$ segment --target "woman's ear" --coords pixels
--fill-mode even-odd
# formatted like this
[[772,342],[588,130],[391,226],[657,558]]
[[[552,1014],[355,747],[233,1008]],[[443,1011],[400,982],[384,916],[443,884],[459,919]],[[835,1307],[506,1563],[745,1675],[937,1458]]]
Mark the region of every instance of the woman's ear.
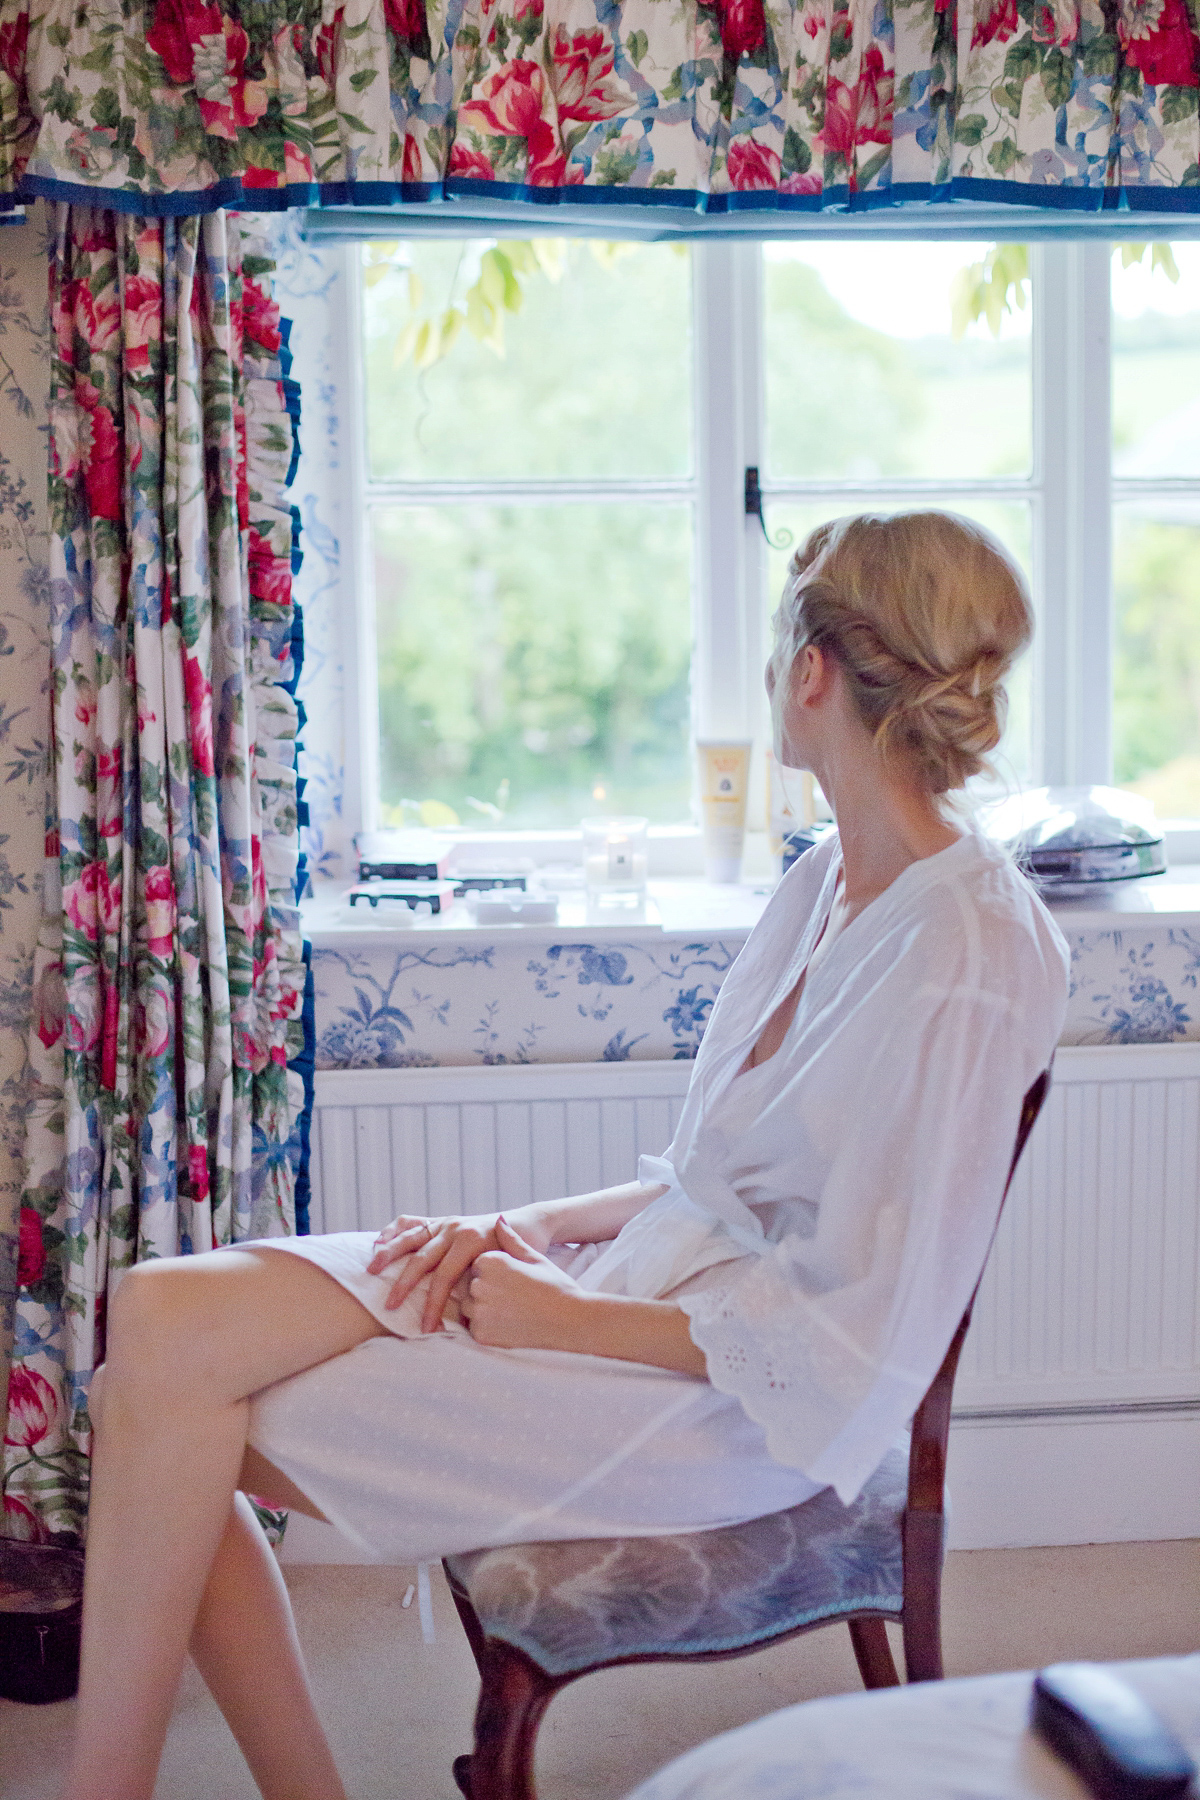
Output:
[[794,660],[791,671],[792,693],[799,704],[809,706],[820,702],[828,694],[833,680],[834,668],[833,660],[818,646],[810,643],[803,646]]

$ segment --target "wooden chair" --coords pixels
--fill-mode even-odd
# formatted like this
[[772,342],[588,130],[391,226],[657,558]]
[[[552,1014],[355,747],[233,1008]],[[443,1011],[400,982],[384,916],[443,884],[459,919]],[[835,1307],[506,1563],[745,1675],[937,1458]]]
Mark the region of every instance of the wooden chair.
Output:
[[[585,1674],[624,1663],[667,1660],[708,1661],[737,1656],[840,1619],[848,1624],[861,1677],[868,1689],[899,1684],[884,1621],[901,1624],[907,1681],[941,1679],[940,1594],[944,1544],[944,1477],[953,1385],[975,1298],[974,1292],[937,1374],[913,1418],[909,1455],[892,1451],[852,1505],[844,1508],[828,1488],[798,1507],[735,1527],[664,1537],[530,1544],[462,1554],[445,1559],[443,1566],[481,1677],[473,1754],[457,1758],[453,1773],[466,1800],[535,1800],[533,1765],[536,1734],[549,1702],[559,1690]],[[1049,1087],[1047,1069],[1024,1098],[1005,1194]]]

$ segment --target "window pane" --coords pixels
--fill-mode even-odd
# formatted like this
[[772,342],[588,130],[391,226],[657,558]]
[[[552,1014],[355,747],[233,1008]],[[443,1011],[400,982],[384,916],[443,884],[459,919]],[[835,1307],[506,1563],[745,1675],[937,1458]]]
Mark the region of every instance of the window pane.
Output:
[[1112,260],[1112,381],[1114,473],[1120,476],[1200,476],[1200,244],[1179,243],[1171,246],[1180,277],[1173,283],[1162,268],[1152,268],[1148,249],[1144,260],[1125,268],[1118,250]]
[[998,340],[979,322],[956,343],[951,331],[951,290],[958,271],[983,259],[987,244],[769,244],[764,249],[767,465],[772,478],[973,477],[1027,473],[1031,465],[1032,404],[1029,308],[1005,315]]
[[[691,465],[691,335],[690,256],[673,247],[564,243],[558,279],[541,269],[521,276],[524,297],[518,314],[503,313],[503,356],[462,328],[445,358],[423,371],[394,357],[396,342],[408,322],[464,305],[490,241],[436,239],[396,245],[388,267],[366,260],[363,283],[369,466],[373,479],[687,476]],[[381,247],[367,246],[363,259],[379,258]],[[414,290],[421,298],[415,315],[410,296]]]
[[1200,502],[1199,498],[1117,506],[1114,519],[1115,662],[1114,667],[1114,770],[1118,784],[1130,787],[1152,799],[1161,817],[1200,817]]
[[[1032,776],[1032,657],[1027,653],[1015,666],[1008,680],[1009,710],[1005,737],[992,759],[1001,782],[1015,781],[1028,782]],[[769,615],[773,616],[785,583],[791,555],[818,524],[851,511],[850,507],[774,503],[768,510],[768,527],[777,542],[784,528],[792,533],[792,542],[783,550],[768,553],[768,587]],[[946,508],[971,518],[993,533],[1014,557],[1030,580],[1031,552],[1031,512],[1027,505],[974,501],[964,504],[957,500]],[[908,509],[896,503],[882,502],[869,508],[876,513],[889,514]]]
[[507,827],[573,826],[596,809],[644,814],[657,823],[687,819],[690,809],[689,705],[691,516],[688,506],[639,505],[463,506],[372,509],[377,597],[381,736],[381,797],[386,809],[407,800],[440,799],[473,826],[489,822],[468,798],[502,808]]

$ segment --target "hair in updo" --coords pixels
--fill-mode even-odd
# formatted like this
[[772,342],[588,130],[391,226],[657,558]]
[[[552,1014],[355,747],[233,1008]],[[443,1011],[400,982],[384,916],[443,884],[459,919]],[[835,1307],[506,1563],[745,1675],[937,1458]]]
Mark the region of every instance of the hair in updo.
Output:
[[842,669],[855,705],[881,750],[902,755],[933,795],[955,790],[986,767],[985,757],[1001,740],[1008,703],[1002,680],[1033,634],[1033,615],[1024,579],[994,537],[972,521],[954,514],[926,510],[889,516],[867,514],[830,521],[816,528],[791,559],[789,578],[776,618],[776,674],[783,681],[800,649],[811,644],[831,655]]

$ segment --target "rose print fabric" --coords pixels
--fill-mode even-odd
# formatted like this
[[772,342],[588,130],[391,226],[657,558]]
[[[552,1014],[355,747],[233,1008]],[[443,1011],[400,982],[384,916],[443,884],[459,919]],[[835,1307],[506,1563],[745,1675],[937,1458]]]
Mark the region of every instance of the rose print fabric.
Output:
[[286,7],[238,0],[115,0],[116,10],[56,7],[36,15],[25,0],[0,0],[0,203],[36,193],[66,199],[90,188],[102,203],[173,215],[223,205],[389,204],[471,196],[580,200],[591,187],[618,201],[718,212],[744,207],[802,211],[864,195],[866,204],[958,197],[1098,208],[1103,203],[1191,209],[1200,180],[1196,0],[682,0],[626,0],[618,7],[580,0],[292,0]]
[[290,680],[292,520],[283,495],[292,440],[279,378],[279,313],[270,295],[270,261],[246,220],[222,213],[176,222],[61,207],[51,268],[50,465],[53,729],[43,925],[35,958],[30,1104],[5,1470],[6,1531],[15,1535],[79,1534],[85,1503],[88,1381],[103,1353],[105,1304],[122,1271],[137,1261],[292,1230],[292,1170],[286,1149],[298,1100],[286,1064],[300,1047],[301,950],[293,890],[296,864],[295,703],[281,684]]

